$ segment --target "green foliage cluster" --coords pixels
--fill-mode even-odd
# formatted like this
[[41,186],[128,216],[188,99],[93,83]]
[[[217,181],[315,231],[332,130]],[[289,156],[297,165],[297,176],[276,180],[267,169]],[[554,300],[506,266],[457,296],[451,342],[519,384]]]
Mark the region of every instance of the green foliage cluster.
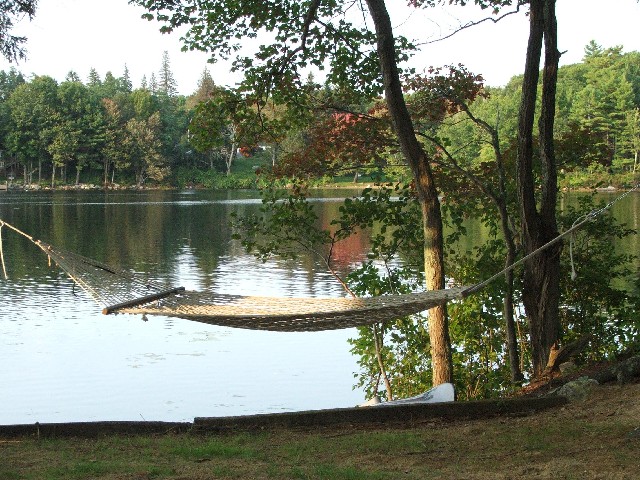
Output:
[[[350,171],[349,178],[371,170],[365,162],[369,161],[396,180],[408,174],[388,133],[388,119],[379,106],[363,103],[346,93],[343,83],[316,85],[311,77],[297,87],[307,99],[281,108],[216,86],[208,71],[204,71],[197,91],[190,97],[178,96],[168,60],[165,56],[159,74],[160,81],[143,82],[141,88],[133,89],[127,71],[119,78],[107,73],[103,79],[93,70],[84,84],[73,71],[60,85],[48,76],[36,77],[28,81],[17,71],[0,72],[0,149],[5,167],[0,174],[11,174],[26,183],[71,183],[96,177],[101,171],[102,183],[144,183],[152,180],[157,184],[250,186],[251,180],[211,181],[209,170],[232,174],[235,170],[237,148],[269,144],[272,157],[253,162],[260,165],[277,165],[276,159],[299,158],[300,167],[309,164],[309,151],[327,150],[327,138],[336,138],[344,153],[332,146],[330,158],[319,160],[332,166],[338,176]],[[586,47],[583,63],[559,68],[556,143],[561,187],[580,188],[602,185],[629,186],[637,182],[639,173],[640,129],[640,55],[636,52],[624,53],[621,47],[604,48],[593,42]],[[434,79],[416,77],[412,80],[416,93],[407,100],[417,109],[427,95],[438,109],[439,120],[417,121],[422,136],[438,141],[462,166],[480,168],[495,155],[486,133],[476,128],[468,113],[496,128],[507,164],[514,156],[521,77],[515,77],[503,88],[486,88],[479,95],[475,86],[481,77],[450,67],[474,83],[474,101],[464,108],[438,103],[447,81],[455,83],[457,76],[448,77],[435,68]],[[328,104],[341,111],[356,112],[348,124],[311,107]],[[184,179],[185,168],[199,172],[191,179]],[[418,87],[424,83],[434,87],[427,93]],[[295,114],[303,104],[307,113]],[[446,117],[443,109],[458,112]],[[435,81],[442,76],[444,85]]]
[[34,16],[37,4],[37,0],[4,0],[0,6],[0,55],[12,62],[18,61],[26,58],[24,46],[26,39],[25,37],[13,35],[13,29],[15,22],[19,22],[21,18],[28,17],[30,21]]
[[[332,246],[351,235],[367,235],[371,242],[368,258],[358,267],[340,276],[346,291],[357,296],[369,296],[412,292],[422,289],[423,275],[420,255],[422,242],[421,218],[411,185],[386,184],[364,189],[361,195],[346,199],[329,227],[321,225],[304,187],[299,183],[291,189],[273,187],[265,190],[260,215],[235,219],[236,238],[241,238],[246,249],[264,261],[275,255],[293,259],[302,250],[318,253],[332,269]],[[640,324],[637,312],[640,307],[640,289],[629,290],[628,285],[638,279],[631,267],[637,258],[629,253],[615,253],[611,247],[611,238],[624,238],[635,233],[603,211],[577,233],[570,250],[579,275],[572,280],[569,247],[562,253],[561,312],[564,339],[568,342],[586,333],[593,335],[593,341],[578,360],[594,362],[610,358],[632,347],[638,341]],[[504,279],[498,279],[463,301],[449,303],[450,329],[455,369],[455,380],[459,398],[485,398],[505,394],[517,386],[510,378],[505,326],[503,317]],[[379,355],[395,397],[415,395],[431,386],[428,323],[428,316],[415,315],[371,328],[358,328],[358,337],[350,340],[351,350],[358,358],[360,370],[355,373],[355,385],[371,396],[384,396]],[[502,269],[504,265],[505,245],[496,226],[495,215],[488,211],[478,218],[485,241],[471,248],[467,246],[469,219],[457,217],[453,208],[447,217],[450,221],[446,260],[449,283],[473,286]],[[580,216],[601,208],[590,195],[584,195],[576,207],[568,207],[560,213],[561,230],[567,230]],[[520,369],[525,372],[529,369],[528,330],[524,313],[520,307],[515,317],[520,345]],[[514,294],[515,303],[520,304],[522,285],[517,279]]]
[[[560,184],[569,188],[591,188],[601,184],[628,187],[637,183],[640,170],[638,159],[640,150],[640,52],[624,53],[622,46],[605,48],[592,41],[586,48],[582,63],[560,67],[558,74],[558,88],[554,136]],[[486,88],[486,95],[477,98],[469,108],[471,113],[494,127],[499,133],[501,148],[507,159],[515,154],[515,144],[522,77],[517,75],[503,88]],[[438,130],[438,136],[464,165],[477,165],[492,159],[493,152],[486,135],[475,128],[465,112],[461,112],[442,122]]]
[[[238,108],[239,97],[216,86],[207,70],[203,72],[198,89],[191,97],[179,96],[166,51],[157,82],[153,74],[149,83],[143,79],[141,88],[133,89],[126,67],[123,76],[116,78],[109,71],[102,80],[95,70],[91,71],[87,82],[83,83],[75,72],[70,72],[64,82],[59,83],[47,76],[36,76],[27,81],[16,69],[0,73],[0,182],[10,177],[26,185],[47,183],[53,187],[62,184],[87,182],[99,178],[98,184],[134,184],[140,187],[150,181],[157,185],[194,185],[215,188],[247,188],[255,186],[253,171],[245,173],[242,178],[232,175],[232,164],[239,156],[240,141],[255,142],[256,135],[250,137],[240,122],[258,124],[247,120],[256,114],[245,104]],[[228,179],[221,179],[218,172],[227,173]],[[262,166],[263,161],[254,159],[252,164]]]

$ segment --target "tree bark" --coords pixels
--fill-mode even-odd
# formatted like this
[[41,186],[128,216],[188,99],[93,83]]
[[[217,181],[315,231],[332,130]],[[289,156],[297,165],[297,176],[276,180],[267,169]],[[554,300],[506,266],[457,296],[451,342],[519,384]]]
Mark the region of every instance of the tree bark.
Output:
[[[559,54],[557,47],[555,9],[555,0],[530,0],[530,34],[527,51],[518,126],[518,149],[517,170],[518,190],[521,206],[521,219],[524,251],[527,255],[558,235],[555,212],[557,197],[557,176],[553,146],[553,134],[557,73]],[[559,255],[562,247],[559,242],[555,247],[548,248],[525,263],[523,283],[523,302],[529,323],[531,348],[534,377],[543,374],[552,346],[558,341],[560,334],[558,313],[559,297]],[[539,212],[536,204],[533,162],[533,129],[543,38],[545,42],[545,58],[543,76],[543,88],[539,123],[541,172],[541,199]]]
[[[426,285],[429,290],[444,289],[443,231],[440,204],[428,156],[416,138],[414,127],[406,105],[397,67],[392,26],[384,0],[367,0],[368,8],[376,29],[378,57],[383,77],[385,97],[401,149],[413,172],[418,199],[421,205],[424,231],[424,257]],[[433,385],[453,381],[452,354],[446,305],[429,310],[429,331],[432,357]]]

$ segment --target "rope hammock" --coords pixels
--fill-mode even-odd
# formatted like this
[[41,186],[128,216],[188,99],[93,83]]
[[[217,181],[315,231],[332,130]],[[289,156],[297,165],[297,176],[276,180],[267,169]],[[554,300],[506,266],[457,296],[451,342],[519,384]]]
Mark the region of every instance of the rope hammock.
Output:
[[288,331],[315,331],[346,328],[369,325],[392,320],[429,309],[456,299],[461,299],[478,291],[535,255],[569,235],[634,190],[640,188],[640,183],[602,208],[589,213],[576,221],[573,226],[544,245],[484,281],[472,286],[452,288],[407,294],[357,298],[299,298],[247,296],[188,291],[183,287],[172,287],[146,280],[141,276],[122,269],[118,269],[72,252],[61,250],[36,239],[0,219],[0,258],[5,278],[7,277],[2,247],[1,229],[6,226],[33,242],[79,286],[103,307],[103,314],[122,313],[177,317],[209,324],[257,330]]
[[[169,288],[165,285],[147,280],[136,274],[110,266],[75,253],[62,250],[36,239],[0,219],[0,230],[5,226],[25,237],[36,245],[97,303],[102,306],[104,314],[123,313],[177,317],[209,324],[257,330],[288,331],[315,331],[337,329],[368,325],[395,319],[431,308],[463,296],[465,288],[461,287],[408,294],[361,298],[296,298],[247,296],[188,291],[183,287]],[[0,234],[0,256],[2,251]],[[4,258],[0,259],[4,268]]]

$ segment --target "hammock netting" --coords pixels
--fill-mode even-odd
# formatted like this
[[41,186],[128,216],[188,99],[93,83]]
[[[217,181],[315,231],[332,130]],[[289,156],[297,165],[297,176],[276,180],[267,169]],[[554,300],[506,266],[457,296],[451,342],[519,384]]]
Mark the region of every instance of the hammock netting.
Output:
[[[580,217],[569,229],[482,282],[469,287],[460,287],[401,295],[360,298],[279,298],[233,295],[188,291],[181,287],[175,288],[145,280],[144,276],[109,266],[71,252],[65,252],[39,241],[0,219],[0,230],[6,226],[28,239],[40,248],[103,308],[103,314],[122,313],[178,317],[205,323],[241,328],[283,331],[314,331],[354,327],[394,320],[407,315],[417,313],[472,294],[565,237],[610,208],[613,204],[640,188],[638,184],[600,208]],[[0,263],[6,276],[2,246],[2,236],[0,233]]]
[[463,287],[399,295],[359,298],[304,298],[247,296],[188,291],[181,287],[172,287],[145,279],[144,275],[113,267],[75,253],[57,249],[43,242],[29,238],[79,286],[101,305],[105,314],[119,313],[170,316],[216,325],[258,330],[287,331],[316,331],[356,327],[393,320],[432,308],[463,296],[467,289]]

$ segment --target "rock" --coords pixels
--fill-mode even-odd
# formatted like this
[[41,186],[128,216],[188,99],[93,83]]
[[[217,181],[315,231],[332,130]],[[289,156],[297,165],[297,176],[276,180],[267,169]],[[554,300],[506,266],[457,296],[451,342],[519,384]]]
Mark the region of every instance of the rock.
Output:
[[567,362],[562,363],[559,365],[559,369],[562,376],[566,376],[576,372],[577,371],[577,367],[575,363],[571,361],[567,361]]
[[567,383],[549,393],[548,396],[560,396],[565,397],[570,401],[581,401],[586,399],[591,389],[599,384],[598,381],[585,376],[586,377],[581,377],[573,381]]
[[614,369],[614,373],[616,377],[618,384],[622,385],[631,382],[635,377],[639,375],[640,371],[640,356],[636,356],[630,358],[623,362],[617,365]]
[[640,356],[636,355],[631,357],[597,373],[594,377],[599,383],[604,383],[616,380],[620,385],[628,383],[634,380],[636,377],[640,377]]

